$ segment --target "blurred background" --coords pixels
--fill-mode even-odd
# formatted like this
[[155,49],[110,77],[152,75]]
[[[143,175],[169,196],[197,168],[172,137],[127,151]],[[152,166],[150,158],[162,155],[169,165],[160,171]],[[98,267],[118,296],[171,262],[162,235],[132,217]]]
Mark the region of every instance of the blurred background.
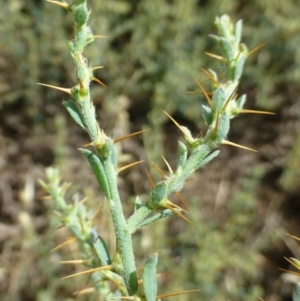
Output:
[[[165,156],[173,167],[176,159],[177,141],[184,139],[178,130],[162,111],[165,110],[181,124],[189,127],[195,136],[206,130],[201,114],[202,95],[186,93],[197,90],[196,79],[209,90],[209,83],[200,68],[220,70],[220,65],[203,52],[219,53],[217,47],[208,35],[215,32],[214,17],[227,13],[233,21],[244,20],[243,40],[250,50],[268,41],[264,47],[248,59],[238,94],[247,93],[246,108],[273,111],[276,115],[243,115],[233,120],[229,140],[256,149],[258,154],[226,146],[220,146],[221,153],[215,160],[194,175],[181,193],[189,205],[191,225],[178,217],[163,220],[140,231],[134,236],[137,263],[140,267],[149,254],[158,251],[160,256],[158,265],[160,294],[192,289],[201,289],[199,293],[174,297],[173,300],[253,300],[280,301],[291,300],[293,284],[300,279],[297,275],[290,275],[280,269],[292,270],[285,257],[300,258],[300,244],[286,233],[300,237],[300,195],[299,184],[300,162],[300,47],[300,9],[298,0],[283,1],[237,0],[112,0],[108,1],[87,1],[91,11],[90,24],[95,34],[107,35],[108,39],[99,39],[86,48],[85,54],[91,66],[105,66],[95,72],[95,76],[108,85],[106,89],[95,83],[91,87],[100,125],[111,138],[148,128],[152,131],[118,145],[120,163],[151,159],[166,171],[161,155]],[[51,235],[51,224],[55,216],[48,201],[40,200],[45,194],[36,182],[43,177],[46,166],[59,167],[65,181],[72,181],[70,201],[74,192],[89,198],[87,205],[100,211],[96,224],[113,251],[115,241],[105,201],[85,159],[76,149],[89,142],[87,136],[71,119],[60,104],[68,95],[35,84],[39,82],[70,88],[75,84],[74,69],[68,50],[67,40],[71,40],[73,33],[72,15],[60,8],[41,0],[9,0],[2,3],[0,13],[0,281],[0,296],[3,301],[100,300],[97,296],[74,297],[73,292],[86,286],[87,276],[64,281],[59,278],[74,272],[74,267],[62,266],[57,261],[70,259],[75,246],[67,246],[51,253],[54,247],[65,240],[69,234],[63,229]],[[150,189],[145,173],[146,163],[121,173],[119,183],[120,191],[127,217],[132,212],[135,195],[146,196]],[[159,174],[149,167],[154,180],[159,180]]]

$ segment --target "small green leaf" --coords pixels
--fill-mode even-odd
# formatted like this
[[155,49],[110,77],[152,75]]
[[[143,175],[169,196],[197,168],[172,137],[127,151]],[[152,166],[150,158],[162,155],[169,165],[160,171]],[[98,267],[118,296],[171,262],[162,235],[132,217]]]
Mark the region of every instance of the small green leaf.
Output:
[[179,141],[178,148],[178,152],[177,165],[178,167],[182,167],[185,163],[187,159],[187,148],[185,144]]
[[236,23],[235,30],[235,41],[238,45],[239,44],[241,40],[242,30],[243,23],[242,20],[240,20]]
[[81,117],[81,115],[76,105],[72,100],[68,100],[63,102],[63,106],[67,109],[68,112],[78,125],[79,124],[84,130],[85,128],[85,127]]
[[234,58],[234,51],[231,43],[228,39],[221,37],[219,37],[219,44],[221,48],[223,56],[225,57],[228,62],[231,62]]
[[76,21],[77,26],[81,27],[82,26],[87,22],[88,16],[88,11],[85,5],[81,5],[77,6],[74,5],[75,7],[73,14],[74,12],[75,23]]
[[91,234],[91,242],[96,252],[96,253],[100,260],[102,265],[104,266],[106,265],[110,265],[111,263],[110,255],[109,254],[105,241],[93,231]]
[[166,181],[161,181],[156,184],[152,192],[152,202],[154,206],[159,204],[160,201],[166,197],[167,193],[167,186],[165,182]]
[[230,118],[228,114],[226,113],[224,113],[219,119],[219,124],[216,139],[216,140],[219,144],[223,139],[225,139],[228,133],[230,126]]
[[221,87],[214,91],[212,99],[214,106],[214,110],[215,108],[218,112],[222,107],[223,105],[226,101],[225,91],[224,91],[223,87]]
[[217,150],[207,156],[201,161],[196,165],[196,169],[198,169],[204,166],[217,156],[220,152],[221,151]]
[[134,211],[138,210],[142,205],[142,201],[140,197],[138,196],[136,196],[135,202],[135,206]]
[[143,280],[144,295],[145,295],[147,301],[155,301],[156,299],[157,292],[156,271],[156,267],[158,259],[158,253],[153,253],[147,260],[143,268],[142,278]]
[[212,69],[208,69],[208,70],[215,82],[219,82],[218,78],[218,74],[213,70]]
[[298,259],[290,257],[290,259],[295,266],[296,268],[300,270],[300,261]]
[[236,102],[238,109],[242,109],[246,101],[246,95],[244,94],[242,95],[238,98]]
[[188,175],[192,173],[196,170],[195,166],[197,166],[198,162],[200,162],[208,155],[210,151],[210,147],[208,145],[204,144],[196,148],[195,150],[189,158],[186,165],[185,164],[184,168],[185,171]]
[[136,228],[137,229],[141,228],[150,224],[160,219],[176,215],[176,213],[175,213],[169,209],[166,209],[161,212],[144,220],[140,223],[138,225]]
[[215,23],[218,29],[220,35],[224,37],[230,39],[233,33],[233,26],[231,21],[228,15],[225,14],[220,17],[217,17],[215,21]]
[[110,159],[113,165],[116,166],[117,166],[118,162],[118,158],[116,152],[116,150],[113,144],[114,143],[109,143],[108,146],[109,144],[110,158]]
[[240,78],[242,74],[246,57],[239,57],[239,58],[236,63],[235,66],[234,70],[233,68],[232,80],[234,81],[238,81]]
[[38,182],[41,187],[46,191],[48,192],[49,188],[48,186],[43,180],[39,179]]
[[86,149],[79,149],[79,150],[88,160],[92,168],[94,173],[103,192],[108,199],[111,199],[109,187],[106,174],[105,173],[104,169],[100,160],[94,153]]
[[202,105],[202,115],[207,126],[210,126],[212,122],[213,118],[212,113],[212,111],[210,107],[206,105]]

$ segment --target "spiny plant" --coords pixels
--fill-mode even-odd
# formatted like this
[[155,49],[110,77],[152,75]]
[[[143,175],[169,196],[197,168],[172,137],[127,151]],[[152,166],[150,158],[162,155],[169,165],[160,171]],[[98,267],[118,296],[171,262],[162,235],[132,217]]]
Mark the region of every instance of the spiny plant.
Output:
[[202,70],[211,82],[211,92],[207,92],[197,80],[200,91],[206,98],[208,104],[202,105],[203,118],[208,128],[206,133],[193,137],[189,129],[181,125],[166,112],[165,113],[182,132],[186,142],[179,141],[176,168],[172,169],[169,163],[164,159],[169,171],[168,176],[153,162],[151,162],[161,175],[163,180],[154,183],[148,171],[147,173],[152,190],[144,200],[136,196],[134,211],[130,217],[126,219],[123,212],[117,182],[119,172],[141,162],[135,162],[123,167],[119,166],[115,147],[116,143],[140,133],[139,132],[115,139],[108,136],[100,126],[95,114],[95,109],[90,94],[90,82],[95,81],[104,86],[102,82],[93,76],[93,71],[99,67],[91,67],[83,54],[85,47],[97,38],[105,38],[100,35],[94,35],[88,24],[89,14],[85,0],[74,0],[70,2],[46,1],[64,8],[75,16],[75,38],[69,42],[69,50],[75,66],[77,83],[72,88],[63,88],[46,84],[42,85],[69,93],[70,99],[62,103],[75,121],[89,136],[91,142],[78,150],[85,156],[89,163],[109,206],[116,237],[116,250],[112,257],[109,253],[106,243],[93,226],[94,213],[87,210],[83,200],[75,197],[71,203],[67,202],[65,194],[70,185],[66,183],[61,183],[58,169],[48,168],[46,172],[47,181],[39,181],[54,203],[53,207],[61,224],[70,230],[72,237],[63,244],[76,240],[81,254],[80,259],[63,263],[83,263],[90,269],[65,277],[66,278],[84,274],[91,275],[92,284],[88,289],[98,290],[101,295],[122,299],[154,301],[177,293],[161,296],[157,294],[156,267],[158,260],[158,253],[151,254],[143,265],[141,273],[137,273],[132,240],[132,235],[139,229],[167,217],[178,216],[189,222],[184,209],[169,200],[170,194],[176,193],[183,204],[187,208],[185,200],[181,197],[180,192],[186,182],[195,171],[207,164],[220,153],[216,148],[221,144],[225,144],[250,149],[226,140],[229,131],[231,119],[242,113],[269,113],[242,109],[246,100],[246,95],[238,96],[237,91],[245,61],[249,55],[260,47],[249,52],[245,44],[241,43],[242,25],[240,20],[234,27],[227,15],[217,17],[215,22],[219,34],[211,36],[220,47],[222,55],[206,54],[222,62],[222,72],[218,73],[212,70]]

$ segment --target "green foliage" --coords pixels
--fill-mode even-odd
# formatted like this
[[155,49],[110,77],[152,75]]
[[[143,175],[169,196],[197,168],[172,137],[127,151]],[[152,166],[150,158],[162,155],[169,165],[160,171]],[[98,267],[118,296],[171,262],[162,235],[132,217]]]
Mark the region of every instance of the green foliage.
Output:
[[[111,259],[105,242],[95,234],[85,207],[76,200],[68,206],[64,199],[64,195],[67,189],[67,184],[60,185],[58,173],[55,169],[47,169],[48,184],[40,182],[56,204],[55,208],[59,213],[59,218],[62,224],[67,227],[78,242],[85,264],[94,268],[90,270],[92,281],[103,282],[107,279],[118,285],[118,291],[124,296],[133,296],[136,300],[154,301],[157,297],[156,270],[157,254],[150,256],[144,266],[142,278],[138,283],[137,271],[132,243],[132,235],[137,229],[154,222],[161,218],[172,216],[169,211],[189,221],[183,216],[184,210],[169,200],[169,195],[173,192],[178,193],[182,188],[187,180],[195,171],[209,162],[220,152],[213,150],[220,144],[230,143],[226,139],[230,126],[230,120],[243,110],[242,106],[238,107],[236,103],[236,92],[242,72],[244,63],[248,55],[247,47],[239,42],[242,28],[241,22],[237,23],[235,30],[228,16],[224,15],[215,21],[219,34],[213,36],[215,41],[220,45],[224,67],[224,72],[220,75],[211,70],[205,72],[212,81],[212,99],[198,82],[198,84],[207,100],[210,110],[206,110],[206,119],[210,120],[207,131],[204,136],[194,138],[188,128],[180,126],[170,115],[166,114],[183,133],[186,140],[186,146],[179,145],[179,160],[175,172],[171,171],[169,176],[162,174],[164,179],[152,185],[152,191],[144,201],[138,201],[138,206],[127,222],[125,218],[117,185],[118,168],[114,141],[106,135],[96,120],[94,104],[91,99],[89,87],[91,81],[95,79],[93,75],[94,68],[90,66],[83,54],[84,47],[92,42],[95,36],[87,23],[88,19],[88,12],[85,1],[76,1],[71,4],[48,0],[48,2],[61,6],[73,13],[75,22],[75,39],[69,42],[69,48],[76,70],[77,84],[70,89],[41,84],[65,92],[73,97],[64,105],[71,116],[87,133],[91,140],[90,146],[94,146],[92,151],[85,149],[78,149],[88,160],[109,206],[117,242],[113,258]],[[95,273],[101,270],[107,270],[114,275],[110,277],[103,272],[104,276]],[[91,252],[94,248],[99,258],[94,261]],[[157,213],[148,218],[155,209]],[[185,154],[188,147],[189,155]],[[98,238],[98,245],[94,244]],[[103,294],[103,288],[99,292]],[[169,210],[167,215],[165,209]],[[107,289],[104,292],[106,296]]]
[[158,254],[156,253],[150,256],[147,260],[143,268],[143,272],[142,277],[144,294],[147,301],[155,301],[157,297],[156,273],[156,267],[158,259]]
[[[94,269],[100,266],[107,266],[112,264],[108,250],[105,242],[97,233],[93,226],[92,220],[94,212],[86,209],[84,203],[79,200],[77,194],[72,202],[67,202],[65,195],[70,185],[67,183],[60,183],[60,176],[58,170],[49,167],[46,172],[47,182],[41,181],[39,182],[51,197],[53,200],[51,211],[57,212],[57,218],[59,223],[67,228],[76,239],[79,250],[79,256],[83,261],[82,263],[88,267]],[[91,279],[95,284],[95,288],[102,295],[110,294],[110,289],[106,282],[107,278],[114,282],[119,283],[118,289],[114,292],[116,295],[121,294],[125,294],[126,290],[121,279],[115,274],[109,271],[108,270],[91,272]]]
[[[251,49],[264,42],[270,41],[260,52],[258,56],[251,56],[246,68],[241,86],[242,90],[253,91],[258,106],[267,108],[282,107],[287,103],[296,101],[299,90],[299,26],[297,8],[298,2],[294,0],[287,3],[267,1],[247,1],[241,6],[238,1],[225,0],[220,2],[210,1],[137,1],[116,0],[118,1],[94,1],[91,20],[93,29],[110,37],[90,45],[86,52],[92,65],[105,65],[105,71],[95,71],[96,75],[109,85],[109,89],[105,90],[93,85],[92,96],[98,106],[100,102],[104,110],[111,109],[116,115],[124,112],[119,105],[119,95],[126,95],[130,101],[131,130],[139,127],[146,113],[154,134],[144,136],[149,156],[158,163],[164,148],[165,138],[163,127],[166,123],[166,116],[160,112],[165,109],[168,113],[197,125],[197,129],[204,127],[200,120],[201,113],[198,96],[190,95],[182,97],[186,91],[194,89],[194,78],[203,79],[199,73],[199,67],[211,66],[211,61],[203,56],[204,51],[211,51],[212,43],[206,35],[213,32],[213,17],[227,12],[236,20],[243,18],[245,21],[243,35]],[[73,22],[70,15],[42,1],[9,0],[0,12],[0,46],[1,50],[0,65],[0,78],[1,108],[8,107],[3,113],[4,117],[9,116],[14,129],[20,129],[19,136],[15,138],[10,135],[7,144],[10,148],[19,140],[17,147],[24,153],[22,144],[26,145],[20,137],[24,137],[24,127],[28,126],[28,120],[33,120],[38,126],[32,133],[39,152],[43,153],[45,131],[53,133],[53,145],[56,162],[60,164],[66,175],[75,168],[77,176],[84,182],[83,167],[77,174],[76,165],[76,156],[68,165],[65,160],[66,156],[75,155],[65,147],[69,141],[77,147],[87,142],[74,140],[77,132],[70,128],[69,121],[60,111],[57,101],[57,93],[50,90],[36,88],[35,82],[58,83],[67,87],[73,84],[74,73],[66,47],[65,41],[72,38]],[[298,143],[292,147],[286,147],[292,151],[289,157],[288,166],[282,177],[282,187],[289,192],[295,191],[297,181]],[[43,265],[47,258],[41,257],[41,273],[49,278],[50,299],[59,299],[56,292],[65,290],[63,282],[54,280],[52,265]],[[20,290],[13,296],[22,295],[22,287],[34,292],[38,291],[39,287],[30,288],[33,282],[24,281],[19,282]],[[202,114],[207,110],[206,126],[211,124],[211,108],[203,106]],[[13,104],[26,104],[26,109],[17,109],[19,115],[11,115],[15,111]],[[27,267],[34,266],[35,256],[26,256]],[[158,236],[164,241],[164,221],[161,221]],[[186,160],[185,155],[178,156],[178,169]],[[160,214],[175,215],[168,208]],[[32,248],[38,251],[41,244],[36,243]],[[39,299],[44,300],[46,293],[41,292]],[[72,135],[64,131],[69,127]],[[49,251],[41,251],[44,257]],[[102,119],[106,122],[105,110]],[[144,220],[141,225],[146,225],[148,221]],[[55,22],[47,22],[43,20],[55,20]],[[248,127],[242,124],[243,131]],[[222,67],[217,70],[221,74]],[[21,153],[20,160],[25,156]],[[153,222],[150,216],[148,222]],[[107,119],[112,118],[109,113]]]

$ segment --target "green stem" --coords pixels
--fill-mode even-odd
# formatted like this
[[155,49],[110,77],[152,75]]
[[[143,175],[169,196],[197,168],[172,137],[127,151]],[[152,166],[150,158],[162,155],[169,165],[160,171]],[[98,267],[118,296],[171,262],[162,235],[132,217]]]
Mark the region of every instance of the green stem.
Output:
[[131,234],[132,234],[137,230],[138,226],[153,210],[153,208],[151,208],[146,205],[143,205],[139,208],[138,208],[128,220],[127,222],[128,224],[128,228]]
[[91,166],[101,188],[108,201],[115,231],[117,242],[117,250],[113,262],[114,270],[123,278],[129,295],[133,295],[137,289],[137,278],[130,228],[125,219],[122,208],[117,185],[117,177],[116,166],[112,160],[112,153],[114,150],[114,145],[112,140],[108,140],[102,150],[97,148],[98,155],[87,149],[78,149],[88,160]]
[[108,201],[112,217],[114,227],[116,235],[118,251],[120,255],[122,264],[122,276],[128,291],[129,295],[133,295],[137,289],[137,280],[136,269],[133,250],[131,234],[128,228],[123,212],[121,202],[118,191],[117,184],[117,179],[115,173],[114,165],[111,163],[110,158],[105,158],[101,157],[100,160],[102,162],[105,174],[106,174],[108,185],[108,193],[110,197]]

